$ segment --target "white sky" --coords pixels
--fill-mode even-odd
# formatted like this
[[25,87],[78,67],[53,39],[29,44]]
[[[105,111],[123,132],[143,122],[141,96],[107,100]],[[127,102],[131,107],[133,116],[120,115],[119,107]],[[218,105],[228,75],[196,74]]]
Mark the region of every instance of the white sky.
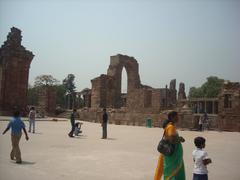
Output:
[[[240,1],[234,0],[184,0],[180,1],[154,0],[124,0],[120,1],[114,0],[91,0],[87,1],[67,0],[54,0],[50,1],[44,0],[0,0],[0,43],[3,44],[12,25],[22,30],[23,40],[22,44],[35,54],[30,71],[30,83],[34,82],[35,77],[42,74],[51,74],[61,82],[70,72],[76,76],[76,85],[79,91],[86,87],[91,88],[91,79],[106,73],[110,60],[110,55],[122,54],[133,56],[138,60],[141,82],[156,88],[163,87],[176,77],[177,83],[185,82],[187,91],[190,86],[200,86],[208,76],[213,75],[233,81],[240,81],[240,10]],[[124,77],[124,85],[123,89],[126,89],[126,77]]]

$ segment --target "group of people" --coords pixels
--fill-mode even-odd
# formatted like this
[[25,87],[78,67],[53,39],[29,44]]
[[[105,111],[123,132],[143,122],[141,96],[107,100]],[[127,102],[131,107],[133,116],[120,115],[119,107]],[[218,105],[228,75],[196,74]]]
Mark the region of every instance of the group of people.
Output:
[[[173,111],[168,114],[168,118],[167,120],[163,122],[164,135],[163,138],[165,138],[170,144],[174,146],[174,150],[172,154],[170,155],[164,155],[160,153],[157,166],[155,173],[154,180],[160,180],[163,175],[164,180],[184,180],[186,179],[185,174],[183,156],[183,149],[182,145],[185,141],[185,139],[178,134],[176,127],[176,125],[178,121],[178,113],[174,111]],[[210,158],[208,156],[207,152],[203,150],[206,146],[206,142],[205,138],[201,137],[197,137],[194,139],[194,143],[196,147],[196,148],[192,153],[194,163],[193,174],[193,180],[208,180],[208,174],[207,165],[211,163],[212,162]]]
[[[76,124],[75,120],[76,122],[77,110],[75,109],[73,109],[73,112],[72,112],[70,117],[71,129],[69,133],[68,134],[69,137],[74,137],[74,135],[77,136],[81,133],[82,133],[81,128],[82,123],[77,122]],[[105,107],[103,110],[101,125],[102,127],[102,139],[107,139],[107,129],[108,119],[108,115]]]
[[[163,124],[164,134],[163,138],[167,139],[174,147],[174,152],[170,155],[166,155],[160,154],[158,161],[157,167],[155,173],[154,180],[160,180],[163,175],[164,180],[185,180],[185,173],[183,157],[183,150],[182,143],[186,142],[183,137],[178,134],[176,127],[178,120],[178,112],[173,111],[168,114],[168,118]],[[207,152],[203,150],[206,145],[206,140],[202,137],[195,137],[194,142],[196,149],[192,153],[194,164],[193,176],[193,180],[208,180],[208,176],[207,165],[212,162],[208,156]],[[19,147],[19,143],[22,135],[22,129],[24,133],[26,140],[29,140],[28,134],[26,130],[24,122],[21,120],[19,111],[15,111],[13,117],[8,124],[6,128],[3,133],[4,135],[11,127],[11,132],[12,150],[10,154],[11,160],[16,160],[16,163],[22,163],[21,152]],[[70,123],[71,121],[71,130],[68,135],[71,137],[80,133],[81,125],[80,123],[75,123],[76,114],[76,110],[75,108],[71,114]],[[108,115],[105,108],[104,110],[103,108],[102,121],[101,123],[103,132],[102,135],[102,139],[107,139],[107,131]],[[33,126],[33,133],[35,133],[35,107],[31,107],[29,114],[29,132],[31,132]]]

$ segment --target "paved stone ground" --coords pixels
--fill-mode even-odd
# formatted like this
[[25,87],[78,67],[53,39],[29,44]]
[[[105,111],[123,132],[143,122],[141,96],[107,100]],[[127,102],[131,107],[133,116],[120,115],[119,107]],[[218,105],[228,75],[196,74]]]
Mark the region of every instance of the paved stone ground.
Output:
[[[69,138],[67,135],[70,127],[69,122],[62,121],[58,122],[38,121],[36,125],[37,129],[36,134],[30,134],[30,139],[27,143],[23,137],[20,144],[22,153],[23,165],[18,165],[9,159],[9,154],[11,146],[9,132],[5,135],[0,135],[0,180],[152,180],[158,157],[158,153],[156,147],[162,134],[162,130],[158,128],[151,128],[127,126],[109,125],[109,140],[101,140],[101,128],[99,124],[84,122],[83,129],[83,135],[75,138]],[[193,142],[194,137],[201,135],[207,139],[206,150],[214,162],[209,167],[209,179],[214,180],[239,180],[240,176],[240,133],[220,132],[207,132],[179,131],[180,134],[185,137],[186,141],[184,144],[184,156],[187,178],[191,180],[193,166],[191,153],[194,147]],[[0,131],[2,132],[7,124],[7,121],[0,121]]]

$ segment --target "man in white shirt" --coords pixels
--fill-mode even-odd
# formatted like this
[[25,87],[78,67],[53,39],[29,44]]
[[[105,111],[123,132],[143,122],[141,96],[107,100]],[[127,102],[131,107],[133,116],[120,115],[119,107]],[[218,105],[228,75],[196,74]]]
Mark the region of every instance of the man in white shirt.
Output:
[[193,156],[194,165],[193,174],[193,180],[208,180],[208,174],[207,165],[213,162],[211,160],[208,156],[207,152],[203,150],[205,147],[205,142],[206,142],[205,138],[201,137],[197,137],[194,139],[194,143],[197,148],[195,150],[194,149],[192,154]]

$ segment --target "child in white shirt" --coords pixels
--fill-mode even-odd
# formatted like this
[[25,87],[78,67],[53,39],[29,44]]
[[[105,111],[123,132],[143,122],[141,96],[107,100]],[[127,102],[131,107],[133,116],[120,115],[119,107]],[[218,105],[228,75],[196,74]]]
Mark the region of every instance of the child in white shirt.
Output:
[[197,148],[193,151],[192,155],[193,155],[194,166],[193,173],[193,180],[208,180],[208,174],[207,165],[213,162],[211,160],[208,156],[207,151],[206,153],[203,149],[205,148],[205,138],[201,137],[197,137],[194,139],[194,143]]

